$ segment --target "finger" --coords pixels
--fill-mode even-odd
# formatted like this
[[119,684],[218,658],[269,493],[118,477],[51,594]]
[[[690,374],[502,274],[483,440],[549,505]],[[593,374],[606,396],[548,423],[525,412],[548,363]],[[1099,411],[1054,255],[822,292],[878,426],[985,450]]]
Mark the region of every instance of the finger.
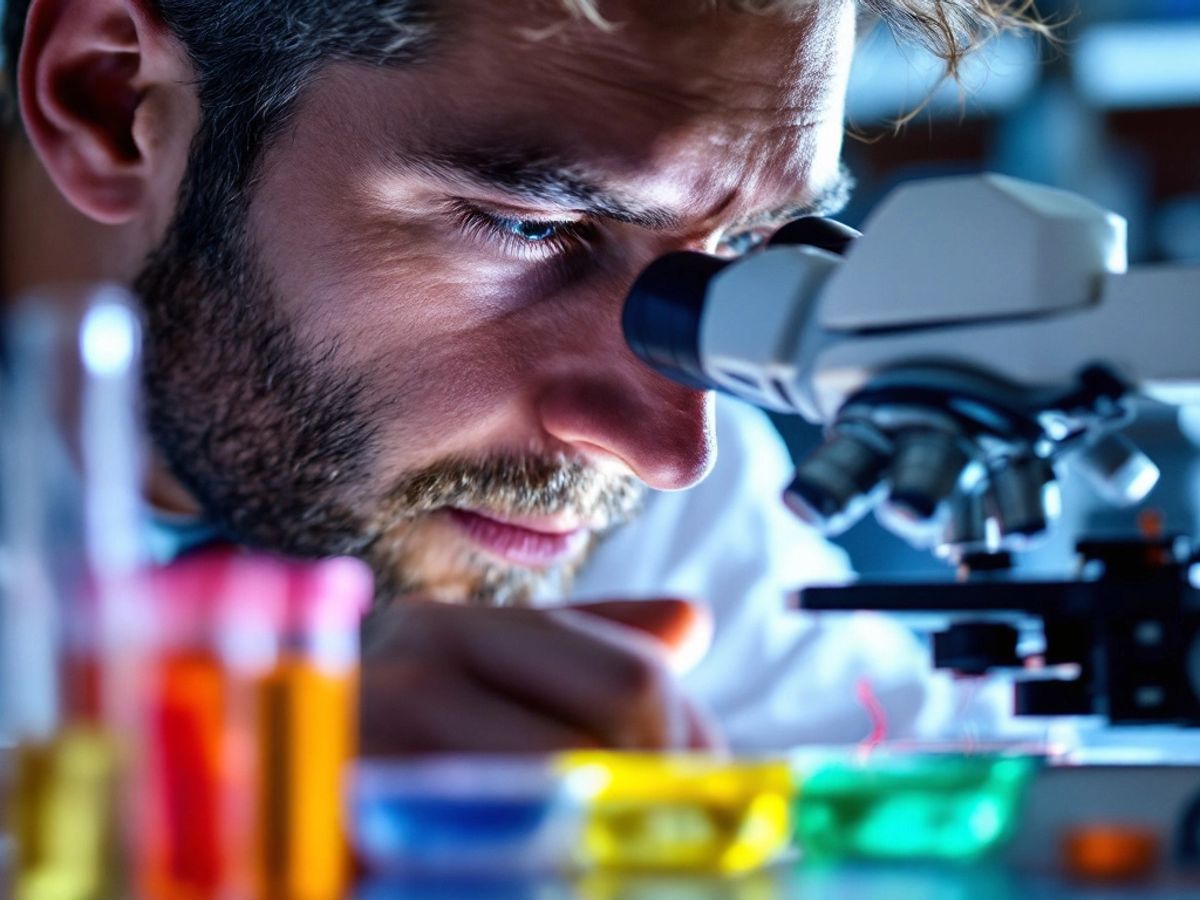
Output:
[[454,654],[473,677],[493,690],[596,736],[606,746],[631,749],[657,749],[679,745],[687,731],[681,708],[683,695],[669,672],[661,646],[644,634],[602,618],[560,608],[554,611],[516,610],[472,610],[491,614],[462,616],[454,624]]
[[681,647],[695,641],[697,634],[711,637],[712,627],[711,615],[707,609],[695,603],[675,598],[657,598],[640,600],[602,601],[571,605],[571,609],[595,615],[650,635],[673,649]]
[[446,752],[473,753],[546,753],[572,749],[596,748],[601,745],[594,736],[444,669],[404,672],[405,667],[381,666],[373,673],[365,673],[361,733],[362,750],[365,756]]

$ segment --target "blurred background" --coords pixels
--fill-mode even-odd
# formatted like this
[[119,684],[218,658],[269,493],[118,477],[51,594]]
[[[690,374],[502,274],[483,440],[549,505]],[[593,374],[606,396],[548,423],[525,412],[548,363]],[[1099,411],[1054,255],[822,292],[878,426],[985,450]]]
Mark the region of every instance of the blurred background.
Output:
[[[846,160],[859,182],[852,203],[840,218],[857,227],[876,203],[900,181],[927,176],[994,171],[1075,191],[1128,218],[1130,265],[1200,260],[1200,0],[1039,0],[1038,12],[1056,25],[1057,46],[1034,38],[1000,37],[967,63],[963,76],[965,91],[952,83],[938,84],[940,62],[909,46],[899,46],[883,26],[864,33],[851,80]],[[1200,413],[1183,415],[1146,405],[1130,435],[1161,467],[1163,476],[1148,502],[1162,511],[1168,530],[1200,534]],[[1065,516],[1051,536],[1020,563],[1028,571],[1063,572],[1072,565],[1072,549],[1077,536],[1129,534],[1136,529],[1136,513],[1104,507],[1090,496],[1089,489],[1068,477],[1063,484]],[[862,574],[936,571],[940,565],[925,551],[916,551],[868,518],[838,539]],[[820,432],[799,419],[780,417],[776,421],[795,456],[815,445]],[[920,114],[897,132],[893,123],[920,105],[932,90],[932,98]],[[1180,340],[1200,341],[1200,335],[1180,335]]]

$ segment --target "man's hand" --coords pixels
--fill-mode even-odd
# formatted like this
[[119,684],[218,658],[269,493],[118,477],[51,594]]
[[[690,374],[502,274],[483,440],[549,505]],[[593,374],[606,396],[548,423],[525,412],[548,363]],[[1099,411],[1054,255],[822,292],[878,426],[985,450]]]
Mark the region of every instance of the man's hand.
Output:
[[660,749],[711,749],[718,743],[717,732],[683,693],[670,669],[672,657],[685,654],[708,635],[709,621],[695,606],[676,599],[608,602],[544,609],[498,609],[403,601],[375,615],[369,628],[364,654],[362,717],[363,752],[370,754],[437,752],[542,752],[573,748]]

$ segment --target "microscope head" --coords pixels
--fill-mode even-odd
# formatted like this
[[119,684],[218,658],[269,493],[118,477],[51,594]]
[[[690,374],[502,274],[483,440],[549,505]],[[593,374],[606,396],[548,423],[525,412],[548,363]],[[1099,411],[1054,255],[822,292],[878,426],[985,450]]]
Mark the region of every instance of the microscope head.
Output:
[[[633,352],[663,373],[691,386],[725,391],[769,410],[797,414],[825,428],[825,441],[800,463],[784,500],[796,513],[831,534],[845,529],[873,507],[882,522],[917,545],[935,547],[955,559],[974,552],[1019,549],[1046,529],[1057,513],[1056,469],[1070,459],[1111,503],[1140,503],[1158,479],[1153,463],[1117,433],[1130,422],[1132,395],[1173,386],[1191,397],[1194,362],[1163,363],[1162,346],[1149,337],[1120,331],[1137,314],[1129,308],[1135,279],[1126,269],[1125,220],[1075,195],[998,176],[933,179],[904,186],[886,199],[859,232],[824,218],[804,218],[784,227],[765,249],[734,262],[694,253],[673,254],[652,264],[635,283],[625,307],[624,328]],[[1198,282],[1194,273],[1150,285],[1170,303],[1181,303]]]

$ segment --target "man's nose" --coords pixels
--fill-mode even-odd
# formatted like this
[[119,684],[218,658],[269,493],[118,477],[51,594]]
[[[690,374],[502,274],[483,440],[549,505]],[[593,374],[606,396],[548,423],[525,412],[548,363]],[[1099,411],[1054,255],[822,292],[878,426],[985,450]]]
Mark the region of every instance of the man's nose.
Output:
[[574,318],[570,326],[575,339],[538,396],[538,414],[545,432],[600,464],[617,463],[653,489],[681,490],[695,485],[708,474],[716,460],[716,446],[713,394],[681,385],[658,373],[635,355],[625,341],[621,321],[625,300],[637,274],[657,256],[682,248],[683,240],[657,237],[648,242],[626,245],[625,269],[596,284],[586,302],[569,304]]
[[715,461],[716,451],[712,395],[676,384],[647,367],[626,350],[620,372],[580,374],[555,379],[539,396],[538,411],[543,428],[552,436],[599,465],[618,464],[653,489],[680,490],[693,486],[707,475]]

